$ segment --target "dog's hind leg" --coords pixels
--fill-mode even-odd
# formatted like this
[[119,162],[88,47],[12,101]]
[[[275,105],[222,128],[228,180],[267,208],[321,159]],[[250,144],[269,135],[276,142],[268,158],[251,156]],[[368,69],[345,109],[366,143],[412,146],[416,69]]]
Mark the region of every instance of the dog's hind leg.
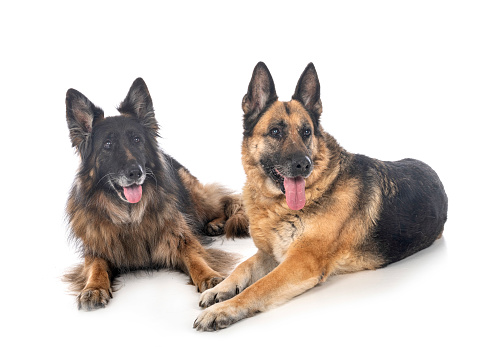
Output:
[[220,209],[217,213],[218,217],[210,221],[206,226],[206,234],[209,236],[215,236],[225,234],[226,237],[233,239],[237,237],[241,238],[245,237],[249,237],[248,219],[243,206],[241,194],[233,194],[225,193],[220,199]]
[[240,194],[234,194],[229,190],[222,186],[217,184],[201,184],[186,168],[180,168],[179,173],[180,177],[185,187],[189,191],[194,209],[200,220],[204,221],[204,233],[209,236],[216,236],[225,234],[228,238],[241,237],[249,237],[248,226],[248,219],[245,212]]
[[228,194],[230,195],[225,195],[223,199],[224,213],[226,219],[224,227],[225,234],[227,238],[244,237],[249,237],[249,222],[244,207],[242,200],[242,196],[239,194]]

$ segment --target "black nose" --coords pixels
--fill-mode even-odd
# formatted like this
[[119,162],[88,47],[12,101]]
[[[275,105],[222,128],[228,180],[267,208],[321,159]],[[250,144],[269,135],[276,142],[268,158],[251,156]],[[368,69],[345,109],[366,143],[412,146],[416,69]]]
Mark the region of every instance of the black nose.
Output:
[[132,165],[126,170],[126,174],[127,178],[132,179],[137,179],[141,177],[143,173],[141,169],[138,165]]
[[307,156],[305,155],[301,155],[303,156],[297,156],[292,158],[291,161],[291,165],[292,175],[295,176],[301,176],[305,177],[309,175],[311,172],[313,167],[311,159]]

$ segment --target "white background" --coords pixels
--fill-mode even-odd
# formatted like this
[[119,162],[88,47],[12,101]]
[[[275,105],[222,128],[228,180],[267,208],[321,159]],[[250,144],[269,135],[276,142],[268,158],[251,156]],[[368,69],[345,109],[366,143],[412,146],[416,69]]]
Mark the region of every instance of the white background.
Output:
[[[492,1],[364,1],[316,2],[306,1],[215,2],[83,1],[77,3],[45,1],[3,2],[0,7],[1,193],[1,317],[1,345],[152,346],[186,343],[232,345],[289,344],[351,346],[446,345],[493,346],[494,305],[493,264],[494,224],[493,118],[495,107],[495,13]],[[284,305],[216,333],[198,333],[191,326],[199,312],[198,295],[182,273],[165,271],[127,276],[107,308],[93,312],[80,312],[60,277],[67,268],[79,261],[75,248],[68,243],[63,208],[79,161],[70,146],[65,119],[65,92],[75,87],[112,116],[136,77],[143,77],[149,87],[161,127],[161,146],[194,173],[202,182],[221,182],[239,192],[245,180],[240,158],[242,123],[241,100],[246,91],[255,64],[262,59],[273,75],[280,100],[289,100],[301,73],[309,62],[314,62],[320,78],[324,129],[334,135],[345,149],[389,161],[413,156],[430,164],[442,178],[449,197],[449,217],[443,238],[425,251],[384,269],[336,277]],[[255,252],[251,239],[221,243],[217,246],[249,256]]]

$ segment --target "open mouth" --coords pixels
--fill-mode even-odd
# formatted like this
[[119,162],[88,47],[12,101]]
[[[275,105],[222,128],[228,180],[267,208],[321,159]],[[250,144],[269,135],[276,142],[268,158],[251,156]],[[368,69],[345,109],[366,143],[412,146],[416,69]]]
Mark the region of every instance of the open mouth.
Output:
[[136,203],[140,201],[142,196],[142,186],[137,184],[135,184],[125,187],[117,186],[115,187],[122,198],[130,203]]
[[305,191],[305,180],[303,176],[289,177],[284,176],[274,167],[270,170],[271,177],[280,188],[283,193],[285,194],[288,207],[293,210],[300,210],[304,207],[306,202]]
[[283,194],[287,193],[285,192],[284,181],[284,176],[274,167],[273,167],[270,172],[272,180],[277,184],[283,193]]

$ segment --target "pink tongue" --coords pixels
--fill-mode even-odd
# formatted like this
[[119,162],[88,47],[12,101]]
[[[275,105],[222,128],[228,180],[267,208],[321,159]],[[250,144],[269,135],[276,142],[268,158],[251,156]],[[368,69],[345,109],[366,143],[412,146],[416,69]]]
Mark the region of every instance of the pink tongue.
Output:
[[123,187],[125,196],[129,203],[136,203],[140,201],[142,194],[142,186],[140,185],[134,185],[127,187]]
[[292,178],[284,177],[284,184],[286,199],[289,208],[293,210],[299,210],[303,208],[306,202],[305,195],[305,179],[301,176]]

